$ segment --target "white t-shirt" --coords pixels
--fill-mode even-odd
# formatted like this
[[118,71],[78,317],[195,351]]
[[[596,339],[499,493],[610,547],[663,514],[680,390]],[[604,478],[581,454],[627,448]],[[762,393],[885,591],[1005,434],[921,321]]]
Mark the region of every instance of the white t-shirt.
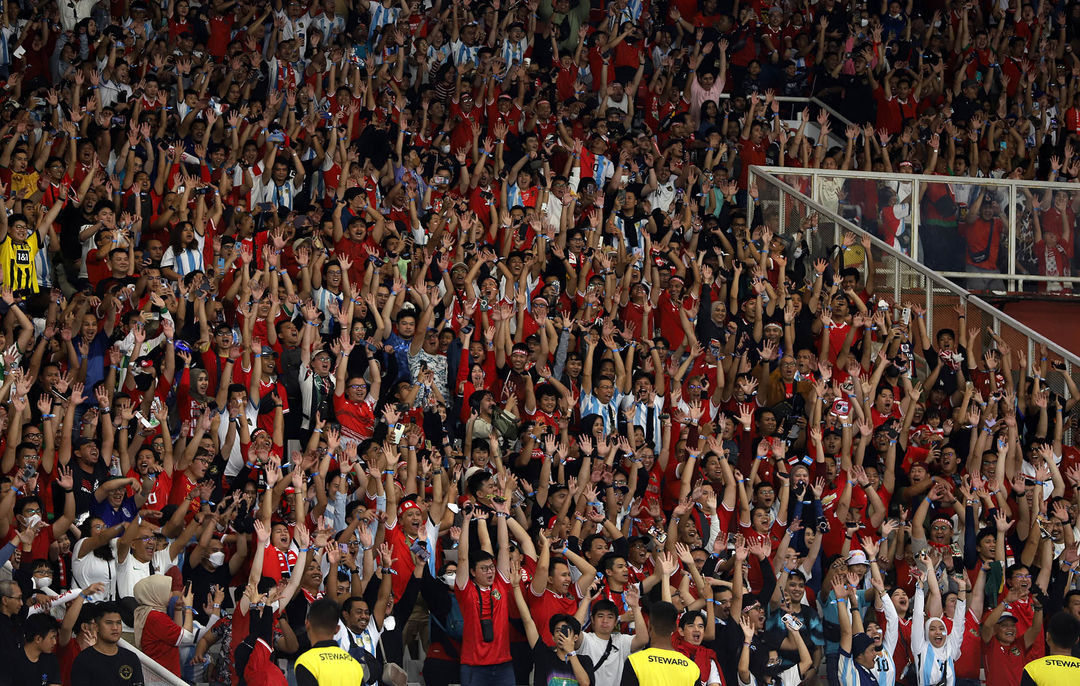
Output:
[[88,539],[84,538],[78,540],[75,544],[72,551],[72,574],[76,587],[85,588],[97,582],[105,584],[105,591],[91,597],[96,602],[105,601],[114,598],[117,586],[117,564],[116,559],[117,539],[112,539],[108,545],[112,548],[113,559],[108,561],[102,559],[91,552],[80,558],[81,548]]
[[[233,477],[240,473],[244,466],[244,459],[241,453],[239,435],[233,443],[226,465],[225,472],[226,477]],[[249,399],[244,408],[244,416],[248,427],[249,435],[257,428],[258,412],[258,407],[253,406]],[[227,411],[223,411],[219,422],[218,435],[219,444],[224,445],[228,432],[230,420]]]
[[[594,672],[594,686],[620,686],[622,679],[623,667],[626,659],[631,653],[632,636],[625,634],[611,634],[612,648],[606,659]],[[592,632],[584,632],[582,640],[582,645],[579,652],[590,657],[595,666],[603,655],[608,645],[608,641],[598,637]]]
[[[121,598],[133,596],[133,587],[141,580],[151,575],[150,563],[139,562],[133,554],[129,551],[123,562],[117,563],[117,572],[116,583],[117,597]],[[169,557],[168,548],[154,552],[152,559],[154,574],[162,574],[169,568],[175,565],[176,561]]]

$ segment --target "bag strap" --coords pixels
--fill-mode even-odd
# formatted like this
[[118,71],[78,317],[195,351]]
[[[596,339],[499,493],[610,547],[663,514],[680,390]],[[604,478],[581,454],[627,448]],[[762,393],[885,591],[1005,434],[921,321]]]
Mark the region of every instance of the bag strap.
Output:
[[443,648],[453,660],[459,660],[460,656],[457,650],[453,644],[449,629],[438,618],[435,613],[430,613],[429,616],[443,632],[446,638]]
[[594,665],[594,674],[602,666],[614,648],[613,643],[613,638],[609,637],[606,648],[604,652],[599,659]]

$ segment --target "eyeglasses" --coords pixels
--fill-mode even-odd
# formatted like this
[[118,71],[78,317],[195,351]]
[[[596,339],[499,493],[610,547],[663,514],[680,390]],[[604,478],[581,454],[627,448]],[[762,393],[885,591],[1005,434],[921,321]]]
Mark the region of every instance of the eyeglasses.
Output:
[[368,388],[368,384],[351,384],[347,387],[350,389],[364,389]]
[[1015,574],[1013,579],[1022,580],[1029,580],[1032,578],[1030,574]]
[[21,602],[24,600],[24,599],[22,595],[15,596],[11,595],[8,595],[3,597]]
[[23,511],[24,516],[28,516],[42,513],[40,507],[33,507]]
[[496,569],[495,565],[479,565],[475,568],[478,573],[493,573]]

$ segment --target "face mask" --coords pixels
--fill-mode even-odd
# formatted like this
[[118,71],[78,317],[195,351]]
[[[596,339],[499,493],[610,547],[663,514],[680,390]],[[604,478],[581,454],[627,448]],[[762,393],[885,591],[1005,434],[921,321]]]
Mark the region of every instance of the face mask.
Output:
[[451,147],[449,143],[447,143],[440,146],[440,151],[444,154],[448,154],[450,153],[450,149]]
[[27,528],[32,528],[41,522],[41,518],[39,514],[34,514],[29,517],[24,518],[25,523]]
[[452,588],[456,580],[456,572],[448,572],[440,577],[443,583]]
[[869,23],[867,18],[863,18],[860,20],[860,24],[862,27],[866,27]]
[[34,587],[37,589],[42,589],[47,588],[51,585],[52,579],[51,577],[35,577],[33,580]]
[[223,563],[225,559],[225,555],[223,551],[216,551],[218,552],[211,553],[208,557],[208,563],[215,568],[220,567]]

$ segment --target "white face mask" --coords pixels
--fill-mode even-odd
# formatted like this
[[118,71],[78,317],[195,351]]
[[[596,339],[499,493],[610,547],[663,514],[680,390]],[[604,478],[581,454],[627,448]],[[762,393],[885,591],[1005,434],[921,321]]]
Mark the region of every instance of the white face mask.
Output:
[[456,581],[456,572],[448,572],[440,577],[444,584],[450,587],[452,587]]
[[32,528],[41,522],[41,518],[39,514],[34,514],[24,519],[27,528]]
[[51,585],[52,579],[51,577],[34,577],[33,582],[35,589],[42,589],[47,588]]
[[211,553],[208,557],[208,561],[211,566],[215,568],[220,567],[224,563],[225,559],[225,555],[223,551],[216,551],[218,552]]

